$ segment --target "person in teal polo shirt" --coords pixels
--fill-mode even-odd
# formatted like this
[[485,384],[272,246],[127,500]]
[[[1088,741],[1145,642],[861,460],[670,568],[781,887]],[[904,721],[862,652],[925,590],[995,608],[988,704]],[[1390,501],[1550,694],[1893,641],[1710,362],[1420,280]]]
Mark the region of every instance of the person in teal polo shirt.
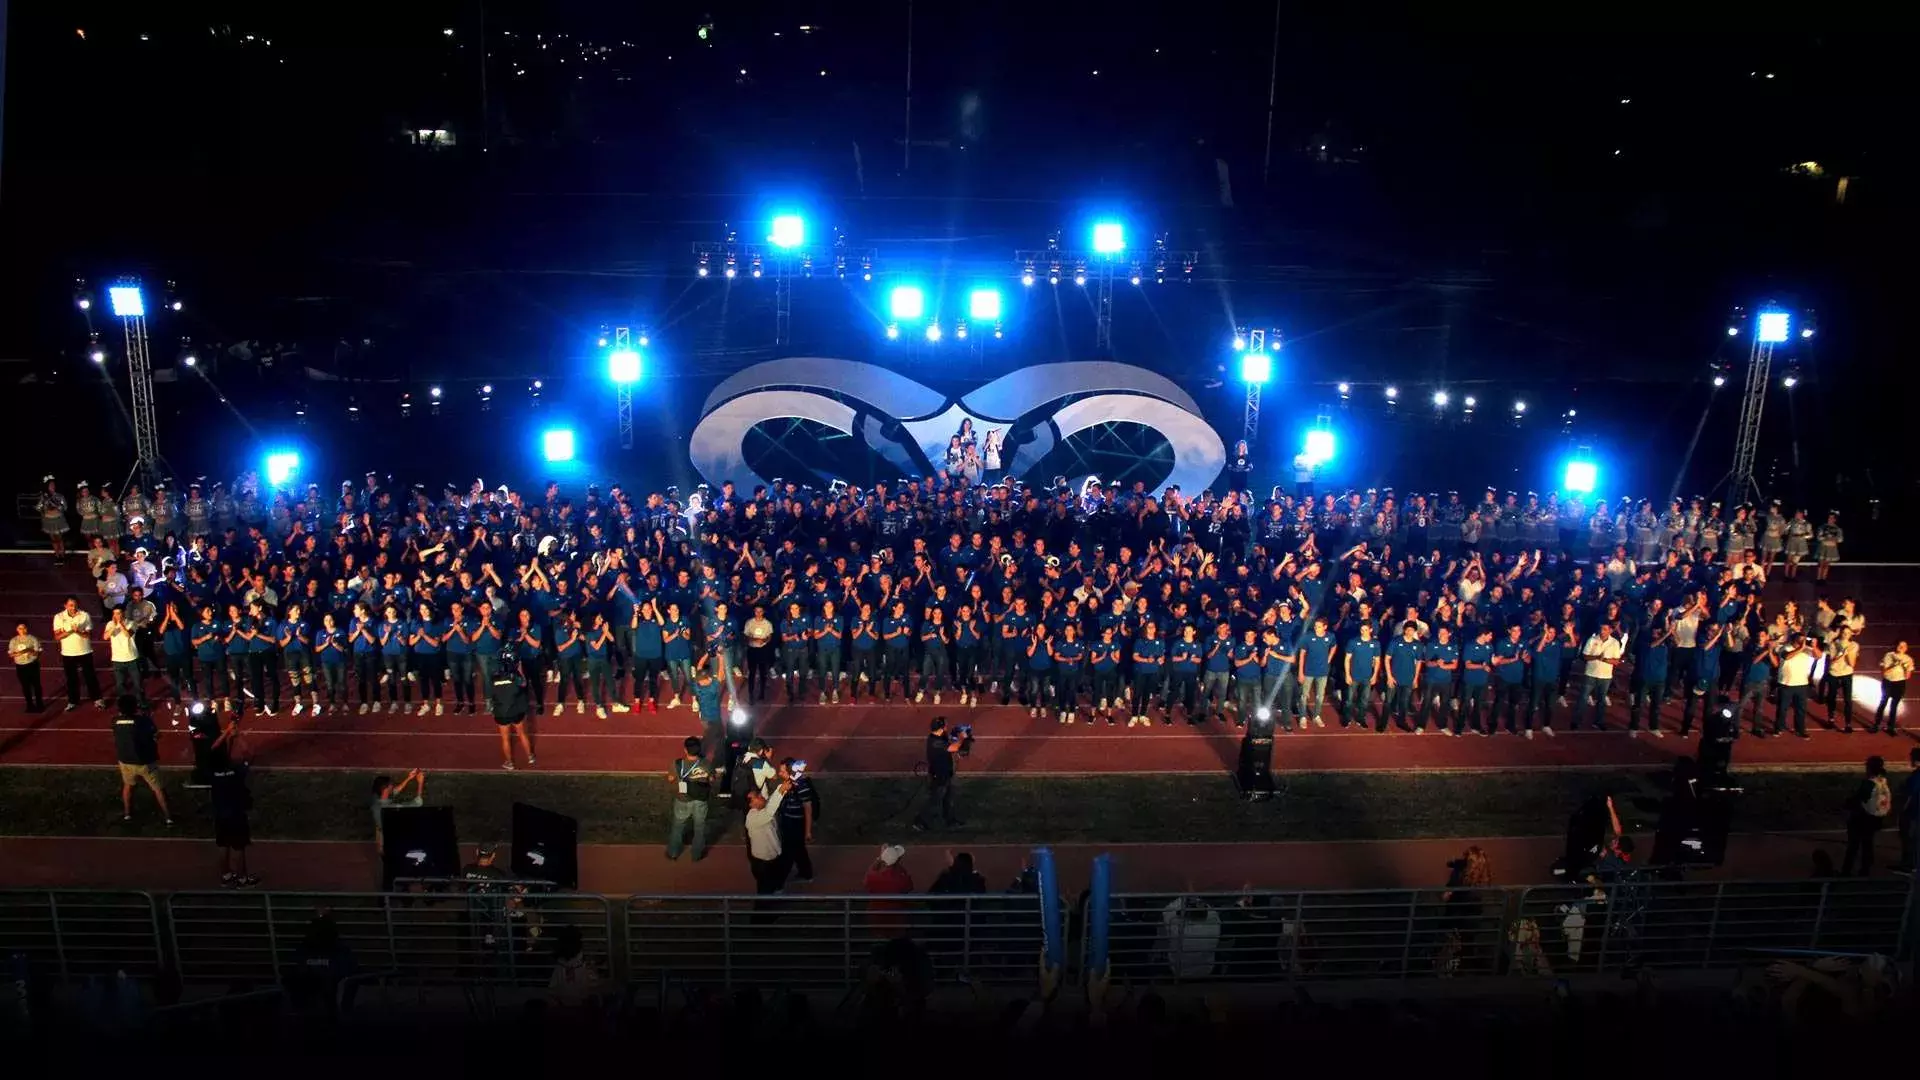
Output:
[[880,646],[880,621],[875,617],[873,605],[863,602],[850,627],[849,638],[852,677],[848,687],[851,703],[858,703],[861,690],[864,686],[872,696],[880,691],[878,680],[885,679],[879,664]]
[[1225,723],[1225,713],[1231,690],[1234,645],[1229,624],[1220,621],[1215,627],[1213,636],[1206,642],[1203,661],[1202,690],[1205,711],[1215,720]]
[[458,598],[449,602],[443,644],[446,681],[451,686],[456,715],[474,712],[473,698],[474,694],[473,679],[474,663],[472,634],[477,621],[467,605]]
[[1283,731],[1293,732],[1295,728],[1292,691],[1295,683],[1297,651],[1289,649],[1282,638],[1282,633],[1277,626],[1268,625],[1262,635],[1264,656],[1262,686],[1262,700],[1274,715]]
[[662,622],[665,663],[671,694],[668,708],[678,708],[684,695],[691,706],[690,688],[692,677],[693,647],[692,628],[677,602],[668,601]]
[[198,663],[192,691],[195,698],[205,701],[222,699],[232,692],[225,682],[225,638],[230,628],[217,616],[215,608],[210,604],[201,606],[200,614],[191,631],[191,642]]
[[[609,692],[616,692],[612,685],[613,675],[613,660],[616,648],[615,634],[603,611],[592,612],[590,624],[581,635],[587,685],[593,698],[596,718],[604,720],[608,718]],[[626,711],[626,707],[615,697],[611,702],[618,711]]]
[[428,601],[417,604],[417,618],[409,629],[409,661],[412,677],[417,679],[422,691],[419,715],[427,715],[430,711],[436,715],[444,713],[444,666],[443,647],[447,628]]
[[389,714],[398,712],[402,704],[411,707],[411,690],[407,675],[408,641],[411,631],[398,606],[390,603],[386,605],[378,631],[382,671],[381,681],[387,686],[387,710]]
[[1463,732],[1463,725],[1485,738],[1496,719],[1491,716],[1488,703],[1493,653],[1493,629],[1489,626],[1481,626],[1475,633],[1473,639],[1461,648],[1461,704],[1454,717],[1453,732],[1457,735]]
[[286,610],[286,616],[279,626],[278,642],[283,664],[294,701],[291,712],[296,716],[302,713],[301,687],[305,687],[313,713],[318,714],[320,707],[318,692],[314,688],[311,646],[311,632],[305,620],[307,615],[298,604],[290,604]]
[[585,647],[584,633],[576,614],[565,610],[553,622],[555,634],[555,653],[559,675],[556,687],[556,699],[552,715],[559,716],[568,700],[568,690],[572,688],[576,714],[584,714],[586,696],[584,675]]
[[1261,706],[1262,681],[1264,673],[1265,650],[1259,641],[1256,629],[1249,627],[1243,631],[1241,640],[1234,645],[1232,654],[1233,682],[1235,697],[1236,726],[1244,728]]
[[1324,728],[1323,712],[1328,682],[1332,669],[1332,659],[1337,647],[1337,641],[1329,631],[1327,619],[1323,616],[1313,619],[1311,631],[1300,639],[1297,663],[1301,684],[1301,703],[1303,711],[1303,724],[1309,720],[1315,727]]
[[1089,659],[1092,682],[1091,696],[1095,700],[1099,712],[1110,726],[1115,724],[1114,707],[1123,699],[1119,674],[1122,646],[1115,638],[1116,627],[1109,625],[1100,629],[1100,639],[1089,646]]
[[1077,697],[1086,655],[1085,643],[1080,640],[1078,623],[1069,621],[1063,625],[1060,635],[1051,639],[1049,645],[1054,666],[1054,706],[1061,724],[1074,724],[1077,720]]
[[249,607],[249,624],[247,665],[251,695],[265,716],[273,716],[280,706],[279,659],[279,623],[263,602],[256,600]]
[[1551,722],[1551,709],[1558,694],[1565,652],[1565,646],[1558,630],[1552,624],[1545,624],[1529,645],[1526,655],[1529,668],[1529,702],[1525,724],[1529,737],[1536,726],[1551,738],[1554,732]]
[[[1133,642],[1131,688],[1129,694],[1131,709],[1129,726],[1151,724],[1150,713],[1153,696],[1162,689],[1166,657],[1166,644],[1158,635],[1158,623],[1148,618],[1140,624],[1140,635]],[[1164,721],[1171,723],[1169,707]],[[1163,698],[1163,706],[1168,704]]]
[[[666,663],[668,626],[654,599],[646,599],[627,612],[625,643],[633,671],[632,700],[634,710],[658,711],[659,676]],[[621,701],[623,688],[609,683],[613,699],[608,707],[615,713],[627,713],[628,707]],[[610,617],[607,630],[613,639],[613,661],[622,645],[621,635]],[[589,666],[593,658],[589,647]],[[589,634],[589,646],[595,635]]]
[[1021,696],[1023,703],[1030,703],[1030,717],[1040,718],[1052,673],[1052,658],[1048,640],[1049,634],[1044,622],[1036,620],[1033,624],[1025,648],[1025,678]]
[[[1357,726],[1363,729],[1367,726],[1367,715],[1381,666],[1381,646],[1375,637],[1372,620],[1365,620],[1358,624],[1357,634],[1342,650],[1343,677],[1347,690],[1347,697],[1342,710],[1341,727]],[[1377,731],[1384,732],[1388,723],[1384,706],[1379,717]]]

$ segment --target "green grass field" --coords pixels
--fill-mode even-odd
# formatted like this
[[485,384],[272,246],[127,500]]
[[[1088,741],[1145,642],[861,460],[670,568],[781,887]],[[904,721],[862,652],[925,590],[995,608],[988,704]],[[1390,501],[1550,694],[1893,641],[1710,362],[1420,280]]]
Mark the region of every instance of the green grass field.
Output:
[[[1662,779],[1658,774],[1620,770],[1391,774],[1320,773],[1288,775],[1281,798],[1260,805],[1240,802],[1225,776],[1038,778],[961,776],[955,808],[966,823],[956,834],[977,843],[1178,842],[1405,839],[1559,834],[1572,807],[1597,790],[1613,795],[1634,829],[1650,830]],[[659,843],[665,827],[670,790],[660,777],[606,774],[543,774],[524,770],[514,774],[452,773],[428,777],[428,801],[453,807],[463,836],[507,836],[511,803],[521,801],[576,816],[584,843]],[[136,825],[120,823],[117,774],[102,768],[0,768],[0,832],[9,835],[155,835],[162,831],[148,794],[135,791]],[[368,772],[259,769],[253,776],[255,837],[262,839],[363,840],[371,836]],[[834,778],[816,779],[823,801],[816,839],[824,844],[869,844],[902,836],[919,805],[923,783],[909,778]],[[1849,773],[1779,771],[1745,775],[1747,791],[1735,814],[1735,829],[1745,832],[1831,829],[1841,825],[1838,807],[1854,781]],[[184,789],[184,769],[165,775],[180,835],[210,835],[206,792]],[[727,836],[738,837],[737,819],[728,819]]]

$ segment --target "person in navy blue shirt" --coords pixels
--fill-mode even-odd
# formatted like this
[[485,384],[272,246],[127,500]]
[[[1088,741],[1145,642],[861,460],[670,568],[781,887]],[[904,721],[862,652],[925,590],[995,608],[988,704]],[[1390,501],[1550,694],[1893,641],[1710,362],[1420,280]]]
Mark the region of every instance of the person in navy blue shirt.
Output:
[[1215,626],[1214,634],[1206,643],[1203,660],[1202,691],[1206,711],[1216,721],[1225,722],[1226,708],[1231,690],[1234,644],[1231,634],[1231,627],[1224,621]]
[[[678,708],[684,696],[692,706],[691,686],[694,651],[693,629],[678,602],[668,601],[659,622],[663,641],[663,655],[671,693],[668,709]],[[660,606],[656,600],[656,612],[660,612]],[[654,711],[650,703],[649,710]]]
[[[647,599],[623,611],[620,605],[613,606],[606,612],[608,629],[612,636],[613,700],[607,707],[613,713],[627,713],[628,708],[620,699],[624,697],[618,676],[619,657],[623,649],[630,659],[633,673],[632,694],[633,709],[657,712],[661,671],[666,666],[667,626],[655,599]],[[589,634],[589,665],[593,659]],[[625,624],[616,621],[623,613]]]
[[1031,717],[1037,718],[1041,715],[1052,677],[1052,657],[1047,626],[1043,620],[1036,620],[1031,627],[1025,648],[1025,676],[1021,693],[1022,704],[1029,707]]
[[1277,625],[1269,624],[1264,629],[1262,636],[1263,652],[1262,700],[1277,719],[1281,728],[1289,733],[1295,730],[1295,716],[1293,706],[1297,651],[1291,651],[1285,646]]
[[857,704],[862,687],[868,688],[870,694],[878,693],[881,688],[874,680],[885,680],[878,662],[880,653],[880,622],[875,618],[873,605],[862,602],[849,630],[849,643],[853,677],[849,684],[850,701]]
[[[592,693],[597,719],[607,719],[611,690],[613,708],[619,711],[627,711],[618,699],[618,689],[613,684],[613,659],[617,646],[616,637],[604,611],[595,610],[590,617],[590,623],[582,635],[587,685]],[[653,689],[657,695],[657,679]]]
[[1303,712],[1303,725],[1308,719],[1317,727],[1324,728],[1323,713],[1328,682],[1332,671],[1332,659],[1337,647],[1337,641],[1329,631],[1328,620],[1323,616],[1313,619],[1311,632],[1300,638],[1297,656],[1297,664],[1301,686],[1301,705]]
[[1074,724],[1077,719],[1077,696],[1086,654],[1085,643],[1079,639],[1079,622],[1070,620],[1063,624],[1060,634],[1049,642],[1054,669],[1054,705],[1060,724]]
[[788,603],[778,628],[779,643],[778,662],[787,697],[787,704],[796,703],[804,692],[809,662],[808,648],[812,629],[802,603],[795,601]]
[[[1382,650],[1375,636],[1372,620],[1358,622],[1357,634],[1342,650],[1342,671],[1347,693],[1341,717],[1341,727],[1357,726],[1363,729],[1367,726],[1367,714],[1380,671]],[[1379,716],[1377,731],[1384,732],[1388,723],[1384,705]]]
[[898,681],[903,696],[909,695],[911,682],[910,661],[913,633],[913,621],[906,613],[906,600],[895,600],[889,613],[881,622],[881,638],[883,645],[884,666],[881,680],[884,700],[892,701],[894,681]]
[[842,655],[845,630],[839,605],[829,599],[822,602],[819,610],[810,617],[809,624],[817,675],[817,686],[820,704],[839,703],[842,677]]
[[1177,639],[1169,646],[1167,705],[1169,719],[1176,704],[1182,707],[1189,726],[1197,725],[1196,702],[1199,674],[1204,658],[1205,643],[1198,639],[1196,626],[1190,621],[1180,625]]
[[1536,727],[1551,738],[1554,732],[1551,722],[1551,708],[1559,695],[1566,647],[1559,630],[1549,623],[1542,625],[1537,636],[1530,643],[1526,654],[1530,679],[1529,702],[1525,726],[1529,734]]
[[558,664],[559,678],[556,685],[556,698],[553,715],[560,715],[568,699],[569,686],[573,692],[576,714],[584,714],[587,695],[585,685],[585,635],[577,615],[571,611],[565,611],[553,622],[554,640],[553,644]]
[[[1526,645],[1523,639],[1524,629],[1519,623],[1507,626],[1503,639],[1495,643],[1490,661],[1493,672],[1493,723],[1497,724],[1500,711],[1505,713],[1505,730],[1510,734],[1518,734],[1518,717],[1524,705],[1525,682],[1527,674]],[[1531,737],[1532,730],[1530,721],[1527,728],[1527,737]]]
[[382,650],[379,635],[380,624],[367,604],[358,601],[353,607],[353,616],[349,625],[349,649],[357,678],[360,702],[358,711],[362,716],[379,708],[379,686],[384,681],[381,677]]
[[279,655],[278,646],[279,627],[271,612],[262,601],[256,600],[249,605],[249,618],[247,668],[252,695],[257,705],[264,703],[261,714],[272,717],[280,706]]
[[1115,626],[1106,624],[1100,631],[1100,639],[1090,644],[1088,651],[1092,682],[1091,696],[1096,703],[1098,711],[1110,726],[1115,724],[1114,710],[1122,699],[1122,690],[1119,673],[1122,646],[1115,638]]
[[1445,713],[1451,707],[1456,708],[1456,674],[1460,661],[1460,650],[1452,635],[1451,627],[1443,623],[1436,627],[1434,640],[1423,649],[1421,706],[1415,721],[1415,733],[1424,731],[1430,713],[1437,709],[1440,713],[1438,729],[1452,735]]
[[[1162,689],[1164,669],[1167,652],[1165,642],[1159,638],[1157,622],[1148,618],[1140,624],[1140,636],[1134,641],[1132,650],[1133,674],[1129,698],[1131,703],[1130,726],[1151,724],[1150,713],[1153,696]],[[1163,723],[1171,723],[1170,707],[1163,709]],[[1168,704],[1163,698],[1163,707]]]
[[1488,736],[1490,727],[1497,722],[1488,704],[1492,671],[1493,647],[1493,631],[1491,627],[1482,625],[1461,649],[1461,670],[1460,675],[1461,703],[1454,717],[1453,730],[1457,736],[1467,727],[1482,737]]
[[346,698],[346,670],[351,644],[332,612],[326,612],[321,619],[321,626],[314,633],[314,654],[319,662],[323,683],[326,689],[326,706],[329,711],[337,714],[343,711]]
[[986,621],[971,603],[963,601],[956,611],[953,629],[953,640],[956,682],[960,695],[960,704],[978,706],[981,654],[985,639]]
[[[1657,738],[1665,738],[1660,726],[1660,711],[1667,698],[1672,632],[1672,622],[1661,621],[1642,633],[1634,651],[1634,669],[1631,680],[1628,732],[1631,737],[1638,730],[1643,709],[1647,715],[1648,729]],[[1681,692],[1686,693],[1687,689],[1684,685]]]
[[1241,640],[1234,645],[1232,654],[1233,678],[1235,697],[1236,726],[1244,728],[1261,706],[1265,656],[1265,650],[1259,641],[1256,628],[1248,627],[1242,632]]
[[313,713],[317,715],[320,708],[318,693],[314,688],[311,658],[311,632],[305,621],[306,614],[298,603],[287,606],[285,619],[281,622],[278,633],[278,642],[288,683],[294,699],[292,714],[298,717],[303,711],[301,688],[305,685]]
[[518,613],[518,627],[511,632],[511,641],[519,658],[531,706],[530,715],[537,715],[545,711],[546,634],[542,626],[535,620],[535,612],[529,608],[521,608]]
[[930,685],[933,693],[933,704],[939,704],[942,692],[948,685],[950,628],[946,622],[944,610],[938,606],[930,606],[920,629],[920,678],[914,697],[916,703],[923,701]]
[[1402,636],[1388,646],[1386,669],[1388,699],[1383,705],[1382,720],[1390,713],[1394,722],[1401,730],[1417,732],[1424,729],[1414,727],[1410,722],[1416,684],[1425,661],[1425,647],[1419,638],[1418,624],[1410,620],[1402,623]]
[[[999,684],[1002,705],[1008,705],[1016,691],[1026,686],[1027,648],[1038,617],[1027,609],[1026,597],[1022,596],[1015,599],[1011,608],[1001,617],[999,625],[999,642],[1004,659],[997,669],[1006,676]],[[1029,702],[1023,696],[1021,706],[1028,706]],[[989,693],[995,688],[990,685]]]
[[167,602],[159,627],[163,654],[165,659],[168,690],[173,699],[169,707],[177,710],[185,700],[187,694],[193,692],[193,652],[191,636],[183,612],[184,600],[174,599]]

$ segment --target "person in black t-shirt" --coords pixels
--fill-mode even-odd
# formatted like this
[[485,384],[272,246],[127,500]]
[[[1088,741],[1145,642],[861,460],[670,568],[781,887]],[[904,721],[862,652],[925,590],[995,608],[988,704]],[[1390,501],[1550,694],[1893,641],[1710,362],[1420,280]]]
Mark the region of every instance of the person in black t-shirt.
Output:
[[248,872],[246,852],[250,844],[250,824],[247,816],[252,807],[252,797],[246,782],[246,767],[223,755],[211,774],[211,790],[215,841],[222,854],[222,886],[229,888],[249,888],[259,884],[259,879]]
[[117,760],[122,783],[121,796],[124,823],[132,822],[132,795],[135,781],[143,782],[151,790],[168,826],[173,826],[170,810],[158,777],[157,729],[150,715],[140,711],[138,700],[130,695],[121,695],[118,701],[118,712],[113,723],[113,729]]
[[945,717],[936,717],[930,723],[930,731],[926,742],[927,764],[929,786],[927,803],[916,817],[913,826],[918,832],[930,828],[929,813],[937,803],[944,822],[949,828],[963,824],[953,815],[952,802],[954,780],[956,768],[955,759],[960,752],[964,739],[959,736],[948,737]]
[[1251,474],[1253,470],[1247,440],[1240,440],[1235,443],[1234,454],[1226,468],[1229,480],[1229,492],[1245,492],[1249,490]]

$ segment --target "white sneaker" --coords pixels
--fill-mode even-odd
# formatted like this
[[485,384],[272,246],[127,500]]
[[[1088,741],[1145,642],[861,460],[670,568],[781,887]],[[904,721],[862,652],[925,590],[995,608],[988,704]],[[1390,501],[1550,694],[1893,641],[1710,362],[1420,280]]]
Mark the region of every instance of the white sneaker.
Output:
[[823,690],[818,697],[818,704],[825,705],[828,701],[828,694]]
[[564,707],[562,704],[556,703],[552,708],[552,716],[558,716],[562,714]]
[[1109,707],[1109,699],[1103,699],[1105,698],[1099,700],[1099,710],[1107,710]]
[[304,707],[302,703],[297,702],[292,706],[291,715],[298,716],[302,714]]
[[616,702],[608,706],[613,713],[627,713],[631,711],[627,705]]
[[369,705],[365,703],[361,703],[358,707],[358,715],[366,715],[369,711]]
[[433,714],[437,716],[444,714],[444,707],[442,702],[436,701],[433,708]]
[[584,714],[585,708],[583,701],[576,701],[575,706],[575,714]]
[[1057,723],[1064,725],[1068,722],[1067,718],[1064,713],[1058,716]]
[[409,670],[404,676],[409,683],[418,682],[417,672]]
[[933,703],[938,706],[941,702],[941,692],[936,691],[933,696]]
[[1524,737],[1529,740],[1534,739],[1534,730],[1529,729],[1524,732]]
[[389,701],[387,711],[389,715],[397,714],[399,707],[399,703]]
[[920,703],[924,701],[925,697],[924,691],[920,691],[915,693],[914,700],[915,703]]
[[417,715],[423,716],[428,715],[431,710],[431,704],[424,701],[418,706]]
[[1651,734],[1656,738],[1664,739],[1665,733],[1659,729],[1652,729]]
[[831,695],[831,703],[836,704],[840,704],[840,693],[836,688]]
[[869,682],[869,675],[863,671],[859,676],[859,681],[863,683]]
[[391,674],[387,672],[382,672],[379,677],[379,685],[387,685]]
[[1316,728],[1325,728],[1324,720],[1320,716],[1316,715],[1313,719],[1313,723]]
[[603,720],[608,719],[608,714],[606,708],[602,707],[596,707],[595,713],[597,718]]
[[674,694],[666,707],[669,709],[675,709],[679,708],[681,703],[679,695]]
[[1037,719],[1040,715],[1040,710],[1037,706],[1030,708],[1030,716]]
[[1555,737],[1555,730],[1549,726],[1547,726],[1540,729],[1549,737]]

